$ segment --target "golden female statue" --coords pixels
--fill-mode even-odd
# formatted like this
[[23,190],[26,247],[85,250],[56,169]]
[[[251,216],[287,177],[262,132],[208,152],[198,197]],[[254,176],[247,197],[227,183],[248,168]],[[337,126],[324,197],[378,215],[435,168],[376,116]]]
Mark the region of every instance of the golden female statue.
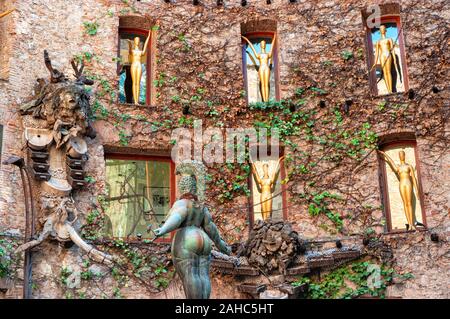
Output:
[[135,104],[139,104],[140,86],[142,72],[141,57],[145,56],[149,41],[150,37],[151,30],[149,30],[148,36],[141,51],[139,47],[140,43],[140,37],[135,37],[133,41],[127,39],[129,46],[129,61],[131,64],[130,70],[132,81],[132,90],[134,102]]
[[[270,73],[271,65],[273,58],[273,51],[276,39],[276,35],[275,33],[272,41],[270,53],[265,52],[266,47],[266,43],[263,39],[260,43],[261,49],[261,54],[257,53],[254,47],[250,41],[246,37],[242,36],[243,39],[248,43],[254,54],[256,58],[259,62],[259,68],[257,68],[260,81],[261,89],[261,94],[263,102],[267,102],[269,99],[270,87],[269,89]],[[250,53],[249,55],[253,62],[256,68],[257,65]]]
[[375,43],[375,61],[370,71],[374,69],[380,60],[381,66],[385,83],[388,93],[393,93],[393,81],[391,72],[392,68],[392,62],[394,62],[395,68],[399,77],[400,81],[402,75],[393,52],[395,45],[391,38],[386,38],[386,28],[385,24],[380,26],[381,39]]
[[254,163],[252,163],[252,174],[255,180],[258,191],[260,194],[261,214],[264,221],[271,217],[272,213],[272,204],[273,200],[272,195],[275,190],[276,183],[280,169],[280,164],[284,156],[281,156],[278,161],[275,170],[272,174],[272,176],[269,175],[269,165],[266,163],[263,164],[263,175],[261,178],[258,172]]
[[418,194],[419,190],[418,183],[414,172],[414,168],[409,164],[405,162],[405,152],[402,150],[398,153],[400,161],[400,165],[397,166],[394,162],[386,153],[382,151],[377,151],[381,156],[389,165],[399,181],[399,190],[402,200],[407,221],[406,228],[408,231],[411,226],[415,229],[419,226],[425,227],[422,223],[418,222],[415,217],[413,204],[414,188],[415,188]]
[[13,12],[15,9],[10,9],[12,10],[8,10],[2,13],[0,13],[0,18],[1,18]]

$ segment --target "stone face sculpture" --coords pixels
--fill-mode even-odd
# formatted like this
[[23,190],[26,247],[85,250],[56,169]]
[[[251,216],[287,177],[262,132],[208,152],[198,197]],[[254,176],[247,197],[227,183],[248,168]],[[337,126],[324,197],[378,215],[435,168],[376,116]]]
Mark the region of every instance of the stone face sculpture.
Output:
[[279,158],[277,165],[274,172],[269,176],[269,166],[267,163],[263,164],[263,176],[260,176],[256,168],[255,163],[252,163],[252,174],[256,183],[257,188],[260,194],[261,213],[263,220],[271,219],[272,212],[273,194],[275,190],[276,181],[277,181],[280,170],[280,164],[284,157],[284,156]]
[[112,262],[112,257],[97,250],[83,240],[76,231],[79,214],[72,198],[72,190],[85,186],[84,175],[84,166],[87,150],[86,137],[95,138],[95,132],[90,123],[91,113],[88,93],[84,85],[90,85],[94,82],[82,75],[83,67],[72,61],[72,65],[75,71],[75,81],[71,81],[61,72],[53,68],[48,53],[44,51],[45,64],[50,72],[50,80],[38,79],[33,99],[20,108],[25,128],[25,134],[30,157],[28,167],[39,184],[38,190],[41,203],[41,221],[43,225],[43,230],[39,235],[18,248],[17,252],[24,251],[39,244],[49,236],[63,242],[71,240],[90,255],[95,260],[101,262]]
[[151,32],[150,29],[147,38],[145,42],[142,51],[139,47],[140,43],[140,38],[135,36],[134,41],[128,40],[129,48],[129,60],[131,64],[130,70],[132,81],[132,89],[134,104],[139,104],[140,86],[142,71],[141,59],[146,53]]
[[418,183],[414,172],[414,168],[409,164],[405,162],[405,152],[400,150],[398,154],[400,161],[400,165],[396,165],[394,161],[383,151],[377,151],[381,156],[389,165],[399,181],[399,191],[402,199],[404,210],[408,224],[406,224],[406,229],[412,228],[417,229],[417,226],[425,227],[423,224],[417,221],[414,212],[413,200],[414,192],[414,187],[418,193],[419,192]]
[[396,72],[400,77],[401,82],[401,72],[400,70],[393,52],[395,44],[391,38],[386,38],[386,28],[385,24],[380,26],[381,39],[375,43],[375,60],[373,65],[371,71],[375,68],[378,63],[380,63],[382,69],[384,81],[385,82],[388,93],[392,93],[393,91],[392,64],[394,64]]
[[[269,53],[265,53],[266,43],[263,39],[260,44],[261,48],[261,53],[257,53],[252,43],[246,37],[242,36],[242,38],[246,41],[253,52],[256,58],[260,62],[258,67],[255,60],[253,62],[256,68],[257,67],[260,83],[262,101],[265,102],[269,101],[270,89],[269,85],[270,79],[271,65],[273,58],[273,54],[274,46],[276,39],[276,33],[272,40],[271,49]],[[249,54],[249,55],[253,61],[253,57]]]
[[212,243],[223,253],[228,255],[232,252],[229,247],[221,238],[208,209],[203,203],[204,199],[205,183],[205,168],[202,163],[193,161],[186,161],[178,165],[175,172],[181,176],[178,186],[181,195],[179,200],[175,202],[169,213],[169,216],[163,226],[154,231],[155,235],[159,237],[172,231],[177,230],[172,242],[172,253],[174,265],[182,281],[185,294],[188,299],[209,299],[211,288],[209,273],[210,261],[211,257]]

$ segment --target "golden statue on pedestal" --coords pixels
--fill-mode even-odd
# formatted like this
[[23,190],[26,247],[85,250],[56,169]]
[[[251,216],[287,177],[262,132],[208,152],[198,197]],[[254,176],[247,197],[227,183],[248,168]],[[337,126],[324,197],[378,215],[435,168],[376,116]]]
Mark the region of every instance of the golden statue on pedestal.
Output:
[[140,38],[135,36],[134,41],[127,39],[129,47],[129,61],[131,65],[130,70],[132,81],[132,92],[133,96],[134,104],[139,104],[140,89],[140,85],[142,73],[142,69],[141,60],[143,56],[145,56],[147,50],[149,39],[150,39],[151,29],[150,29],[142,50],[139,48],[140,42]]
[[248,44],[253,52],[256,58],[259,62],[259,67],[256,62],[250,53],[249,55],[258,72],[261,88],[261,95],[263,103],[269,101],[270,86],[269,88],[270,77],[271,65],[273,58],[273,52],[276,39],[276,35],[275,33],[271,45],[271,49],[269,53],[265,53],[266,43],[263,39],[260,43],[261,49],[261,53],[258,54],[249,39],[243,36],[242,37]]
[[393,80],[391,72],[392,70],[392,62],[393,62],[401,83],[402,74],[400,70],[394,53],[395,44],[391,38],[386,38],[386,28],[385,24],[380,26],[381,39],[375,43],[375,60],[373,65],[370,71],[371,71],[375,68],[379,61],[382,69],[384,81],[387,89],[388,94],[393,92]]
[[402,150],[398,152],[400,161],[400,165],[397,166],[394,162],[386,153],[382,151],[378,151],[384,161],[386,161],[389,165],[399,181],[399,191],[402,199],[404,210],[408,224],[405,225],[408,231],[410,227],[416,229],[418,225],[424,227],[426,226],[417,221],[414,212],[413,200],[414,194],[414,187],[418,195],[419,191],[419,188],[417,179],[414,172],[414,168],[409,164],[405,162],[405,152]]
[[266,163],[263,164],[263,177],[260,176],[254,163],[251,164],[252,170],[252,174],[256,183],[257,188],[260,195],[261,214],[264,221],[272,217],[272,211],[273,195],[280,170],[280,164],[284,157],[284,155],[278,159],[277,165],[274,172],[269,176],[269,165]]

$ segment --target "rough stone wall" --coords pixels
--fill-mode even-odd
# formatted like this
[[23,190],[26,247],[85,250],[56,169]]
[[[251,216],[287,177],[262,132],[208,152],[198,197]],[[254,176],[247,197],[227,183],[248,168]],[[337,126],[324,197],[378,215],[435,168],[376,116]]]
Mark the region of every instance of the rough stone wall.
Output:
[[[448,140],[447,120],[448,116],[448,55],[445,51],[450,13],[444,1],[401,1],[409,81],[418,96],[412,103],[403,93],[381,98],[370,95],[369,89],[363,27],[360,10],[367,5],[364,1],[299,1],[294,4],[279,0],[273,1],[271,5],[252,1],[244,8],[239,1],[225,1],[224,7],[217,7],[215,1],[205,1],[194,7],[190,1],[178,1],[176,5],[150,1],[132,2],[133,7],[120,1],[105,0],[91,1],[32,0],[11,2],[17,11],[0,21],[0,36],[8,35],[10,39],[0,51],[1,70],[9,70],[8,77],[0,80],[0,124],[5,126],[2,160],[13,154],[24,155],[23,129],[17,107],[27,101],[36,78],[48,76],[42,58],[44,48],[48,50],[56,67],[68,75],[72,73],[69,62],[73,55],[85,52],[93,53],[97,58],[87,65],[88,69],[115,85],[117,65],[113,59],[117,54],[119,17],[125,15],[144,15],[160,25],[154,45],[156,49],[155,79],[164,78],[165,84],[155,89],[154,105],[142,107],[104,103],[110,113],[129,114],[133,117],[121,124],[129,139],[126,146],[122,145],[115,122],[108,119],[95,121],[98,138],[89,142],[89,159],[86,170],[97,181],[86,190],[75,193],[78,209],[86,214],[98,204],[97,196],[103,193],[105,186],[105,170],[104,153],[110,150],[150,154],[170,152],[171,128],[154,131],[150,122],[182,118],[182,104],[172,102],[172,96],[177,95],[187,102],[199,87],[204,89],[203,101],[211,100],[220,114],[216,119],[205,115],[209,107],[204,103],[191,103],[189,118],[203,118],[203,126],[250,127],[257,116],[268,116],[262,112],[249,110],[241,93],[243,86],[241,54],[240,24],[251,20],[270,19],[276,21],[279,40],[280,91],[282,99],[292,98],[297,88],[319,87],[327,91],[327,95],[310,97],[306,108],[317,108],[317,120],[329,113],[333,106],[341,107],[346,99],[354,101],[343,121],[356,129],[368,120],[379,135],[409,131],[416,135],[417,149],[421,163],[422,182],[427,223],[430,229],[438,231],[443,242],[437,244],[430,241],[429,232],[388,235],[385,239],[394,245],[396,268],[399,272],[412,272],[416,277],[403,285],[397,285],[390,290],[390,295],[408,297],[449,297],[446,281],[448,271],[449,201]],[[323,177],[323,182],[333,186],[333,190],[344,195],[345,199],[334,207],[345,219],[345,235],[360,234],[368,227],[373,227],[379,234],[384,231],[376,152],[371,151],[362,165],[347,161]],[[34,280],[37,286],[34,296],[40,298],[64,297],[64,293],[55,282],[62,265],[80,265],[82,260],[76,247],[66,249],[52,241],[39,247],[34,255]],[[233,200],[223,203],[216,201],[222,191],[218,185],[212,185],[207,195],[219,228],[229,242],[244,240],[248,233],[247,208],[248,198],[238,193]],[[23,231],[24,209],[19,172],[15,168],[2,165],[0,172],[0,230],[17,229]],[[308,177],[293,179],[288,185],[288,218],[305,238],[321,238],[331,236],[324,226],[330,223],[325,216],[311,217],[306,204],[295,201],[307,186]],[[213,275],[213,297],[242,297],[234,289],[224,290],[223,281],[233,282],[229,278]],[[392,123],[392,117],[400,111],[394,110],[380,114],[375,111],[379,103],[385,99],[391,104],[410,103],[410,107]],[[137,283],[121,292],[124,297],[166,297],[164,293],[152,295]],[[226,179],[239,171],[224,170],[216,166],[210,168],[209,173]],[[83,22],[96,21],[99,25],[97,34],[91,37],[84,32]],[[171,296],[183,296],[179,283],[176,279],[166,292]],[[317,152],[314,147],[299,139],[300,149]],[[354,56],[349,62],[342,59],[342,52],[346,50],[353,52]],[[437,94],[431,93],[431,85],[445,89]],[[318,106],[319,100],[325,100],[327,106],[321,110]],[[106,278],[102,287],[112,287]],[[331,167],[326,163],[319,166],[323,170]],[[95,91],[102,87],[97,80]],[[179,41],[181,34],[187,41]],[[326,129],[324,124],[317,129]]]

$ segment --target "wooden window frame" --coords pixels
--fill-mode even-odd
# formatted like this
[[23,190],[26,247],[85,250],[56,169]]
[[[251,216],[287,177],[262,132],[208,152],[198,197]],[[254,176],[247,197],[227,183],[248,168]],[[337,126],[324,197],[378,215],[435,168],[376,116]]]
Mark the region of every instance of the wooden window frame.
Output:
[[[150,105],[152,100],[152,70],[153,72],[152,63],[152,55],[153,31],[149,34],[148,30],[139,29],[137,28],[119,27],[118,48],[118,52],[117,56],[120,57],[120,42],[122,34],[133,35],[137,35],[147,37],[149,37],[148,47],[147,48],[146,71],[146,97],[144,105],[140,104],[138,105],[143,106]],[[117,63],[117,73],[120,78],[120,75],[121,64],[119,60]],[[118,93],[117,99],[118,103],[123,104],[127,104],[127,102],[122,103]]]
[[[105,153],[105,164],[107,159],[111,159],[133,161],[133,160],[140,161],[150,161],[169,162],[170,164],[170,201],[170,206],[171,208],[176,200],[176,186],[175,165],[170,157],[161,156],[143,155],[124,154],[114,153]],[[140,240],[136,237],[118,237],[110,236],[105,239],[113,240],[120,239],[132,243],[141,242],[145,239]],[[171,231],[169,238],[158,238],[153,242],[165,243],[169,243],[171,242],[176,231]],[[105,180],[107,179],[106,172],[106,163],[105,166]]]
[[389,14],[391,15],[384,15],[380,17],[380,24],[391,23],[395,23],[399,32],[398,39],[398,43],[400,50],[400,56],[402,72],[402,78],[404,86],[404,92],[394,92],[390,94],[379,95],[378,91],[376,75],[376,70],[370,71],[370,70],[373,65],[375,58],[373,51],[372,33],[372,29],[368,27],[366,21],[364,21],[366,36],[366,41],[367,61],[369,73],[369,84],[371,93],[376,96],[385,96],[395,94],[403,94],[409,90],[409,85],[407,65],[406,57],[406,53],[404,39],[404,33],[403,28],[401,23],[401,19],[400,15]]
[[[391,214],[387,181],[386,165],[383,159],[378,154],[378,159],[380,174],[379,173],[382,200],[384,215],[386,220],[386,224],[385,231],[388,233],[399,233],[408,232],[405,230],[393,230],[392,227]],[[381,151],[387,147],[397,146],[414,147],[414,152],[416,165],[417,180],[419,187],[418,193],[422,215],[422,222],[425,226],[425,230],[427,228],[426,213],[425,211],[424,200],[421,178],[421,174],[419,157],[417,148],[417,144],[415,140],[407,139],[400,140],[383,143],[379,147]]]
[[[280,99],[280,87],[279,62],[278,54],[279,50],[279,37],[277,37],[274,48],[273,53],[272,62],[274,67],[271,72],[274,72],[275,90],[275,98],[278,102]],[[246,93],[246,100],[247,106],[249,103],[248,96],[247,67],[246,69],[247,63],[247,58],[246,47],[247,43],[243,38],[241,43],[242,57],[242,66],[244,82],[244,86]],[[273,38],[277,32],[248,32],[242,35],[246,37],[251,41],[252,39],[264,37],[269,37]]]
[[[248,208],[249,231],[252,229],[255,221],[254,214],[254,203],[253,199],[254,197],[253,188],[254,178],[251,172],[247,180],[248,180],[248,185],[250,185],[250,195],[248,200],[249,210]],[[281,189],[282,203],[283,207],[282,209],[283,221],[287,221],[288,217],[287,202],[287,185],[282,183],[281,184]],[[286,179],[285,160],[283,159],[280,164],[280,177],[282,181]],[[284,149],[280,147],[280,152],[279,156],[282,157],[284,154]],[[269,145],[267,149],[272,149]]]

